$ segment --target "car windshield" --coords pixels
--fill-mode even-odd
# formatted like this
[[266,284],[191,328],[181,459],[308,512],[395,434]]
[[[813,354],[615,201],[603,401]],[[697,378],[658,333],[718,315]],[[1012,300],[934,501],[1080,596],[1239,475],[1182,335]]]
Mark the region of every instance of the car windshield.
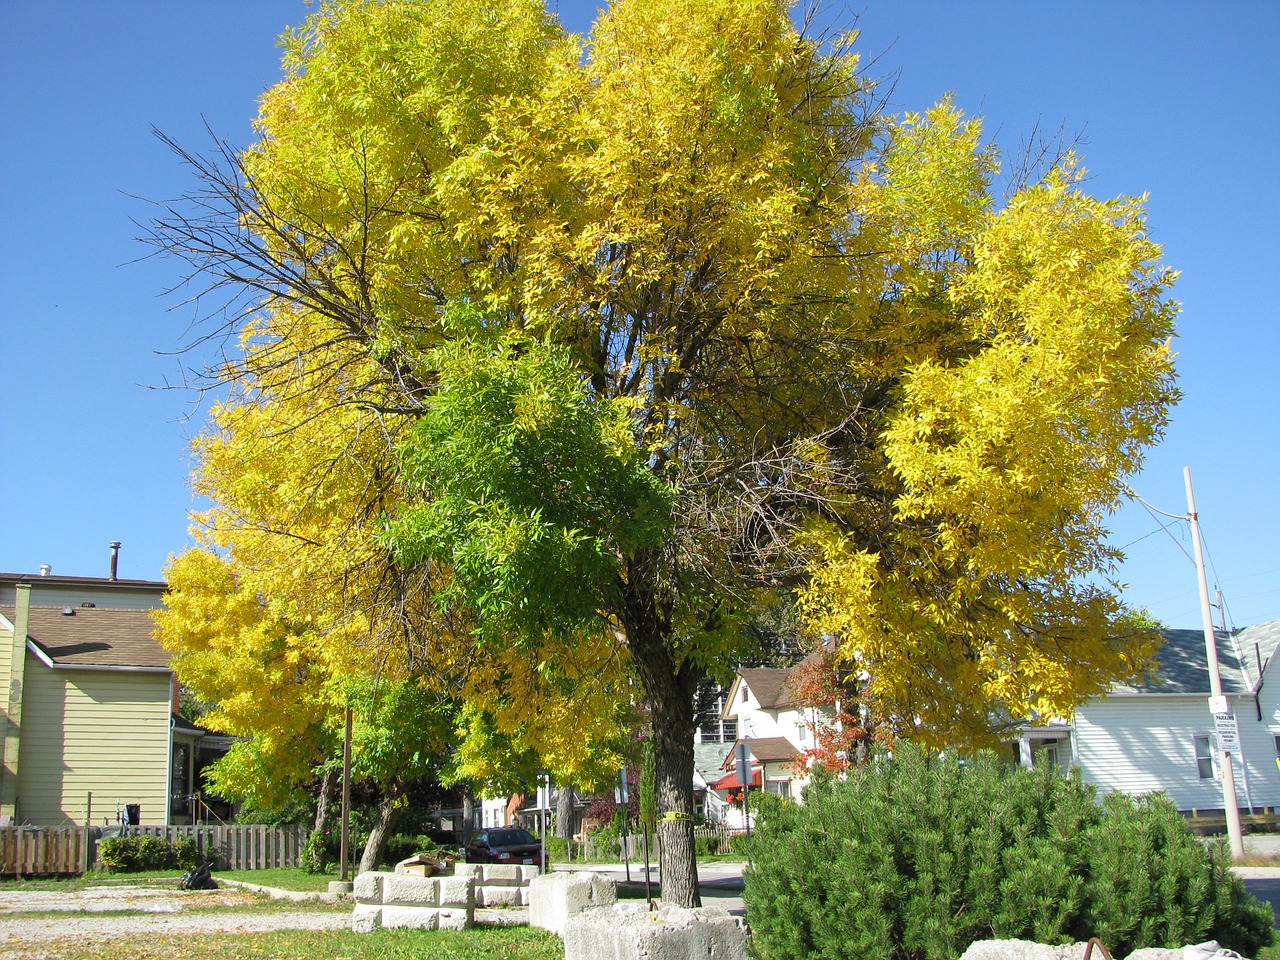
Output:
[[522,829],[511,829],[507,830],[489,831],[489,844],[495,846],[504,846],[537,843],[536,839],[528,832]]

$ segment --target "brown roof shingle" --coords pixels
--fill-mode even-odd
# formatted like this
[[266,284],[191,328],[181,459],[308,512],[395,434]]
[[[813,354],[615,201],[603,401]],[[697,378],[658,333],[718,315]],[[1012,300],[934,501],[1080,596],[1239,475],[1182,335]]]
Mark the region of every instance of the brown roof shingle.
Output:
[[[28,637],[57,665],[72,666],[144,667],[168,669],[171,657],[153,637],[154,626],[149,611],[84,607],[72,608],[69,616],[60,608],[32,606],[29,612]],[[15,612],[12,605],[0,606],[0,611],[12,624]]]
[[792,672],[791,668],[741,668],[737,672],[759,702],[762,709],[778,709],[793,705],[797,702],[788,687]]
[[[748,738],[737,742],[746,742],[752,758],[756,761],[762,763],[773,762],[779,762],[796,759],[801,755],[801,751],[784,737],[771,737],[769,738]],[[730,752],[721,765],[723,769],[732,769],[736,761],[736,750]]]

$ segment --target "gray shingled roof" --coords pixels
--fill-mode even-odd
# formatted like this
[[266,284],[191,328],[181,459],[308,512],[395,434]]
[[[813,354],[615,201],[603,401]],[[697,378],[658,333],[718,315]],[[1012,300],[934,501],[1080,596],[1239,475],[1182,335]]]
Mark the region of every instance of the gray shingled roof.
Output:
[[[73,614],[65,615],[60,608],[32,606],[29,612],[28,636],[56,665],[169,668],[170,656],[153,637],[154,626],[149,611],[82,607],[72,608]],[[0,611],[12,624],[15,612],[12,605],[0,606]]]
[[[1156,669],[1132,684],[1117,684],[1111,689],[1117,693],[1198,694],[1209,695],[1210,687],[1203,630],[1167,629],[1162,631],[1164,641],[1156,655],[1158,663]],[[1280,620],[1242,628],[1231,633],[1215,631],[1217,652],[1224,695],[1247,693],[1257,683],[1260,663],[1264,668],[1280,645]]]

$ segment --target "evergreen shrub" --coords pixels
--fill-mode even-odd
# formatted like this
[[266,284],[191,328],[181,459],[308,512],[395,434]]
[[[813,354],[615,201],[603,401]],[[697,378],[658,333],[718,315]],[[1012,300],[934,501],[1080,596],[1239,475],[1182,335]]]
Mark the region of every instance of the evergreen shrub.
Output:
[[1161,794],[1137,799],[1114,793],[1099,805],[1094,788],[1074,775],[1019,769],[988,754],[967,761],[928,757],[908,747],[838,781],[817,777],[805,793],[803,806],[784,801],[761,803],[750,843],[754,866],[746,871],[745,900],[755,956],[761,960],[850,960],[873,956],[903,960],[952,960],[976,940],[1018,938],[1059,945],[1099,936],[1115,957],[1141,947],[1173,947],[1213,939],[1250,957],[1272,940],[1272,909],[1246,893],[1221,842],[1206,847],[1189,832],[1173,804]]
[[720,837],[717,835],[695,835],[695,854],[697,858],[703,858],[718,855],[720,844]]
[[173,869],[190,869],[196,865],[196,851],[191,839],[178,838],[171,842],[159,837],[126,835],[102,840],[97,846],[98,860],[102,867],[113,872],[134,872]]

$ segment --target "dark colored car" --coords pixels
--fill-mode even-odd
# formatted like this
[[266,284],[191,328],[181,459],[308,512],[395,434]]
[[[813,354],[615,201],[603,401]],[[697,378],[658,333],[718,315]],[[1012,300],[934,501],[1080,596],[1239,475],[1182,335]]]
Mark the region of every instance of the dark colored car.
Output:
[[473,835],[465,850],[466,862],[543,866],[540,841],[526,830],[515,827],[502,827],[482,830]]

